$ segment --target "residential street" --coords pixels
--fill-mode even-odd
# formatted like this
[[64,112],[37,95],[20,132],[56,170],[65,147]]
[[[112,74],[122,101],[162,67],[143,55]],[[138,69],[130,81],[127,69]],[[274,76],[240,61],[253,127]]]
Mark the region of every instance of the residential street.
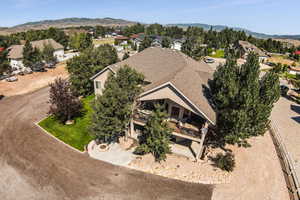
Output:
[[48,108],[47,104],[48,96],[48,89],[44,88],[30,94],[6,98],[0,101],[0,119],[1,123],[0,130],[0,200],[10,200],[14,199],[23,200],[49,200],[54,200],[58,199],[71,200],[82,199],[86,200],[113,199],[182,199],[189,199],[206,200],[211,199],[213,188],[211,185],[194,184],[186,183],[140,172],[121,167],[115,166],[90,158],[86,155],[76,152],[42,132],[34,123],[46,115]]

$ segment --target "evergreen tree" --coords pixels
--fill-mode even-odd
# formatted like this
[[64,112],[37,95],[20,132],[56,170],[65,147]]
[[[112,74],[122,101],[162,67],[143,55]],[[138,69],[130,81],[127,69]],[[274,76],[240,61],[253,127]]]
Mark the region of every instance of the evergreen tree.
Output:
[[77,32],[75,35],[71,37],[70,42],[70,47],[77,50],[82,51],[83,51],[88,48],[90,48],[94,45],[93,44],[92,38],[90,34],[82,33],[77,34]]
[[10,67],[9,62],[7,57],[8,53],[8,51],[4,50],[5,51],[1,51],[0,54],[0,74],[1,76],[4,72],[8,72],[10,69]]
[[130,57],[129,53],[127,52],[125,52],[123,56],[122,60],[124,60]]
[[168,126],[167,122],[166,121],[167,115],[164,110],[163,106],[156,105],[154,110],[147,122],[142,133],[141,138],[140,146],[136,147],[135,153],[140,154],[152,153],[155,158],[156,161],[161,161],[166,159],[166,155],[167,153],[171,153],[170,142],[171,130]]
[[152,39],[150,37],[146,36],[145,36],[144,40],[140,43],[139,48],[138,52],[139,51],[140,52],[149,47],[151,47],[152,41]]
[[72,84],[72,88],[76,93],[76,95],[81,95],[85,96],[91,94],[93,90],[93,83],[90,79],[93,75],[100,71],[105,67],[112,64],[117,62],[118,58],[116,50],[112,46],[108,45],[102,45],[95,49],[87,49],[80,54],[80,55],[73,58],[67,62],[67,69],[70,75],[70,80]]
[[170,38],[166,37],[163,37],[162,42],[162,47],[165,48],[170,48],[171,46],[171,42]]
[[247,139],[264,133],[268,124],[268,120],[274,103],[278,100],[280,93],[278,75],[273,72],[268,72],[260,82],[259,77],[259,64],[257,55],[251,53],[248,57],[246,63],[239,67],[231,56],[228,57],[225,65],[218,68],[214,75],[213,80],[209,83],[213,101],[217,111],[217,127],[220,134],[226,143],[236,144],[247,146]]
[[128,127],[129,121],[131,117],[134,103],[135,100],[142,90],[140,85],[143,83],[144,77],[133,69],[128,66],[123,66],[125,67],[120,68],[115,75],[111,74],[107,80],[105,84],[105,88],[102,95],[97,98],[94,105],[93,109],[92,122],[90,128],[92,134],[102,142],[109,143],[113,142],[117,142],[119,137],[122,136]]
[[23,49],[23,63],[25,67],[32,67],[32,66],[34,63],[33,59],[34,55],[34,50],[30,42],[27,40]]
[[42,51],[43,60],[47,63],[56,62],[56,57],[54,55],[54,51],[55,51],[51,44],[46,44],[45,46],[44,44],[43,53]]
[[25,67],[31,67],[29,68],[33,69],[34,65],[41,62],[42,61],[42,57],[41,53],[37,48],[33,48],[30,42],[28,41],[27,40],[23,49],[23,63]]

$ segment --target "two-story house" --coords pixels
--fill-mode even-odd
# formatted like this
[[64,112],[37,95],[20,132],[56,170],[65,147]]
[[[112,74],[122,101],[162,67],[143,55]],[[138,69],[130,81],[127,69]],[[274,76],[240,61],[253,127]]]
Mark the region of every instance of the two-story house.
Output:
[[216,114],[211,105],[207,96],[208,82],[212,77],[213,72],[209,65],[202,61],[198,62],[177,50],[157,47],[150,47],[139,53],[132,56],[127,59],[107,67],[95,75],[91,79],[94,81],[95,95],[101,95],[108,77],[112,73],[116,73],[123,65],[128,65],[144,75],[146,83],[143,93],[139,95],[137,105],[134,111],[129,130],[129,137],[137,138],[146,122],[153,109],[155,104],[163,104],[169,116],[168,120],[169,126],[173,129],[172,140],[174,143],[188,146],[192,151],[195,157],[198,158],[201,156],[203,149],[203,144],[209,125],[213,126],[216,121]]

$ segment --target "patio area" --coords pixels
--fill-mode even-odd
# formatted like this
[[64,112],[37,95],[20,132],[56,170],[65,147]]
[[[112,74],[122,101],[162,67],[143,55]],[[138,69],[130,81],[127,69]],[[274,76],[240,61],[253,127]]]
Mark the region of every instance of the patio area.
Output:
[[100,144],[98,146],[94,140],[88,144],[88,153],[90,157],[110,163],[121,166],[128,166],[128,164],[136,157],[133,153],[133,149],[124,150],[121,145],[121,144],[116,143],[110,144],[106,150],[100,148]]

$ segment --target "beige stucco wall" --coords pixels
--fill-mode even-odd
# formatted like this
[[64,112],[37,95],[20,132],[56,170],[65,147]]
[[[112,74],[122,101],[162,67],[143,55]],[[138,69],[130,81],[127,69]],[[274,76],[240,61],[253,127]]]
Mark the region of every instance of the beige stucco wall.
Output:
[[[102,94],[104,87],[106,81],[111,72],[111,70],[107,68],[106,70],[102,72],[99,76],[94,79],[94,87],[96,97],[98,95],[102,95]],[[100,87],[98,90],[96,87],[96,82],[99,82]]]
[[172,90],[170,87],[171,86],[165,86],[164,88],[157,90],[146,95],[141,97],[140,100],[143,101],[150,100],[165,99],[169,99],[187,109],[197,114],[199,114],[199,112],[197,111],[186,101]]

